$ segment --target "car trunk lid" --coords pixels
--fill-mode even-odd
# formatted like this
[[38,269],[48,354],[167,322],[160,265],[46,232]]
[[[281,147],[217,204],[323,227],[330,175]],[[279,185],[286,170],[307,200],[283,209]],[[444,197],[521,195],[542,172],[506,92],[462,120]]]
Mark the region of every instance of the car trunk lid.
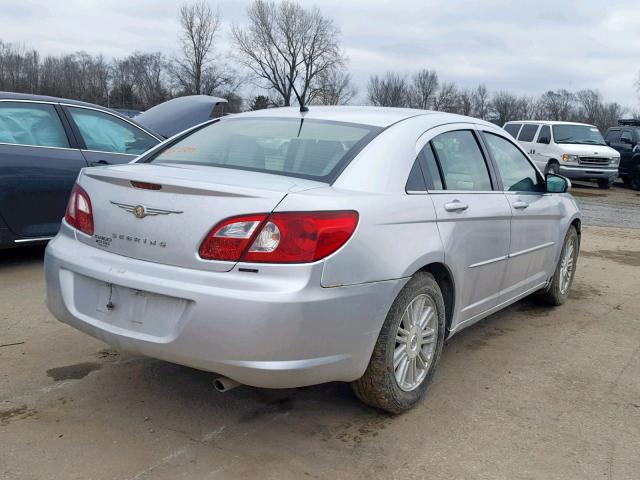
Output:
[[183,267],[222,272],[231,270],[236,262],[209,261],[201,259],[198,254],[199,245],[211,229],[223,219],[237,215],[271,212],[289,192],[297,192],[326,185],[318,182],[290,177],[223,168],[191,165],[174,165],[131,164],[125,165],[93,168],[84,170],[79,183],[89,195],[92,204],[95,233],[90,237],[78,232],[78,239],[97,248],[132,258]]

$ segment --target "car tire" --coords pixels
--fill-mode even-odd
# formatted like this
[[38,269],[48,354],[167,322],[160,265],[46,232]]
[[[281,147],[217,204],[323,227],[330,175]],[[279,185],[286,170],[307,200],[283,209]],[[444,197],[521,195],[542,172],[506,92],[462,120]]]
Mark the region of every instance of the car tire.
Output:
[[[353,391],[362,402],[376,408],[395,414],[411,409],[422,399],[431,381],[442,350],[445,334],[445,309],[443,297],[440,287],[431,274],[426,272],[417,272],[403,288],[394,301],[386,317],[364,376],[352,383]],[[412,318],[424,318],[424,326],[420,326],[421,322],[412,322]],[[410,312],[420,312],[412,316]]]
[[601,179],[597,181],[599,189],[610,189],[614,182],[615,181],[613,181],[606,179]]
[[545,175],[550,173],[553,174],[558,175],[560,172],[560,167],[558,163],[554,161],[550,161],[547,165],[545,171]]
[[630,187],[634,190],[640,190],[640,166],[639,166],[634,169],[635,170],[631,173],[629,183]]
[[[539,298],[544,302],[553,306],[558,306],[564,304],[568,299],[575,274],[579,249],[579,237],[575,227],[571,226],[566,234],[561,254],[549,287],[544,291],[540,293]],[[568,278],[564,275],[568,274]]]

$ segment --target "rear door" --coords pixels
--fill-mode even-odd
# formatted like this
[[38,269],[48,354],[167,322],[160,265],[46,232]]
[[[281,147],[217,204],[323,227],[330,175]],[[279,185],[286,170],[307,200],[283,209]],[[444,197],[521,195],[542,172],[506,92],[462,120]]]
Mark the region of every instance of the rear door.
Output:
[[625,173],[631,173],[632,160],[634,153],[634,147],[635,145],[633,132],[631,128],[622,128],[616,149],[620,152],[621,159],[620,164],[622,168],[620,169]]
[[471,322],[478,316],[496,305],[509,251],[509,234],[511,211],[505,196],[501,191],[494,189],[495,179],[491,173],[484,153],[472,124],[458,124],[453,130],[451,125],[428,131],[430,140],[421,150],[429,183],[428,187],[434,204],[439,229],[445,251],[445,262],[453,270],[457,290],[455,311],[460,322]]
[[485,143],[500,176],[501,184],[510,205],[512,214],[510,233],[511,239],[506,272],[502,284],[501,302],[529,293],[543,285],[553,272],[562,235],[560,231],[563,212],[561,200],[557,195],[545,193],[545,182],[539,171],[535,168],[523,152],[509,139],[498,132],[487,130],[481,132]]
[[0,101],[0,214],[11,231],[17,236],[29,238],[51,237],[57,233],[62,218],[64,214],[68,197],[80,169],[87,165],[80,151],[76,147],[75,140],[58,106],[51,103],[24,101]]
[[64,110],[79,141],[82,153],[90,166],[127,163],[161,142],[160,138],[129,121],[114,114],[89,107],[65,105]]

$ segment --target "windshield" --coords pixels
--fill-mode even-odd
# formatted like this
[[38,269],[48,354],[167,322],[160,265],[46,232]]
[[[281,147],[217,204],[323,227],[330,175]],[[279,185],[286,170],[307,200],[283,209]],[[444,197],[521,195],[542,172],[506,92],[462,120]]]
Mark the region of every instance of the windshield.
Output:
[[599,130],[595,126],[581,125],[553,125],[553,131],[554,139],[557,144],[578,144],[601,145],[605,145],[605,142]]
[[187,163],[254,171],[306,178],[331,183],[348,163],[382,128],[372,126],[348,123],[294,118],[225,118],[195,131],[147,160],[156,163]]

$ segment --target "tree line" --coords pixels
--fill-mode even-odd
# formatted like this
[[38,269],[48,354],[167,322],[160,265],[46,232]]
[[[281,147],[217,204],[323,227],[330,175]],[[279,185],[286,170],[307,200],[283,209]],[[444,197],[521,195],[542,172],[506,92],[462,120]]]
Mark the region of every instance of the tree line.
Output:
[[[231,27],[232,52],[228,56],[218,48],[222,19],[221,12],[202,0],[181,6],[177,15],[181,29],[178,54],[170,57],[160,52],[134,52],[125,57],[109,59],[84,52],[43,56],[35,49],[0,41],[0,90],[39,94],[78,99],[114,108],[145,109],[180,95],[201,94],[221,96],[228,99],[231,112],[303,103],[332,105],[358,102],[372,105],[429,109],[473,116],[500,124],[517,119],[538,119],[579,121],[596,125],[602,130],[614,124],[627,111],[621,105],[604,101],[597,90],[587,89],[575,92],[565,90],[549,91],[536,98],[503,91],[491,92],[482,84],[474,88],[463,88],[450,81],[442,80],[435,70],[424,69],[409,75],[393,72],[371,75],[364,92],[359,99],[347,67],[348,62],[340,44],[341,34],[335,23],[316,7],[307,8],[297,1],[254,0],[246,9],[247,23]],[[256,88],[263,93],[251,98],[242,98],[241,92]]]

